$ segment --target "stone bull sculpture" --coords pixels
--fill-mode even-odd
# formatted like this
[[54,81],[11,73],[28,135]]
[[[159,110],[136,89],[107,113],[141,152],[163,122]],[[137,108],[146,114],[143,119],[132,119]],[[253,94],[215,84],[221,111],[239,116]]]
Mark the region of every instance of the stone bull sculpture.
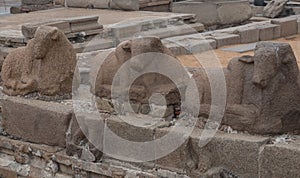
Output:
[[[91,71],[92,77],[96,76],[95,82],[92,82],[92,92],[97,96],[103,98],[111,99],[111,95],[112,83],[117,72],[124,63],[137,56],[149,53],[156,54],[156,53],[163,54],[173,57],[173,54],[164,46],[159,38],[155,37],[145,37],[143,38],[138,38],[122,42],[117,47],[113,52],[109,54],[102,64],[100,69],[98,70],[99,66],[95,66],[97,68]],[[166,100],[168,106],[172,105],[172,106],[180,103],[180,95],[178,90],[175,84],[167,77],[158,73],[147,73],[140,76],[134,81],[130,87],[130,91],[129,98],[131,103],[136,103],[141,106],[140,109],[135,110],[135,112],[140,112],[145,114],[148,113],[143,111],[142,107],[149,104],[149,99],[153,93],[159,93],[165,96]],[[126,75],[130,75],[133,73],[138,73],[143,71],[142,66],[146,64],[147,67],[153,60],[143,59],[142,58],[143,62],[131,62]],[[119,90],[124,90],[124,88],[120,86]],[[117,100],[122,100],[121,95]]]
[[[283,43],[263,42],[259,42],[256,47],[254,56],[244,56],[232,59],[229,63],[227,67],[223,69],[225,76],[227,88],[227,97],[225,114],[223,120],[223,124],[229,125],[236,130],[245,130],[254,133],[266,134],[273,133],[281,133],[293,131],[300,131],[300,103],[299,72],[297,62],[291,47],[287,44]],[[193,73],[193,77],[196,81],[201,98],[201,108],[200,115],[207,118],[211,105],[211,94],[210,83],[204,70],[202,68],[198,69],[190,69],[190,72]]]
[[280,133],[292,131],[300,131],[300,100],[299,75],[299,71],[296,59],[290,45],[285,43],[261,42],[256,45],[254,57],[246,56],[231,60],[226,71],[228,90],[227,110],[224,119],[224,123],[229,125],[235,129],[242,130],[246,130],[250,132],[266,134],[271,133]]
[[30,93],[37,92],[42,95],[46,95],[50,96],[55,95],[61,95],[70,94],[72,90],[73,75],[76,67],[76,53],[71,44],[62,31],[54,27],[43,26],[38,28],[33,39],[29,41],[26,47],[22,47],[14,50],[8,55],[3,64],[1,74],[3,82],[3,92],[9,95],[25,95]]

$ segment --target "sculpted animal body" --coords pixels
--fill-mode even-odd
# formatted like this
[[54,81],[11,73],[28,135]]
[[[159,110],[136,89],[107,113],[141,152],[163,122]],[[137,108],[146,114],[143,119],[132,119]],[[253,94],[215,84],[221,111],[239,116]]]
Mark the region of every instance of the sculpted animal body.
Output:
[[262,107],[260,111],[260,119],[257,120],[256,126],[258,130],[265,130],[265,132],[275,132],[300,131],[300,89],[298,81],[299,81],[299,70],[295,56],[289,44],[283,43],[277,43],[265,42],[257,45],[257,49],[254,58],[254,72],[252,81],[262,92]]
[[43,95],[62,95],[71,93],[73,77],[76,65],[76,53],[71,44],[66,37],[63,32],[54,27],[43,26],[38,28],[33,39],[29,41],[26,47],[22,47],[14,50],[8,55],[3,65],[1,74],[4,85],[4,93],[11,95],[25,95],[33,92],[37,92]]
[[300,131],[300,90],[298,82],[299,71],[296,59],[292,50],[289,44],[268,42],[261,42],[258,43],[253,57],[244,57],[237,59],[233,59],[228,66],[227,74],[228,94],[228,104],[227,111],[224,122],[236,129],[242,130],[246,130],[257,133],[279,133],[291,131]]
[[[283,43],[261,42],[257,44],[254,56],[244,56],[232,59],[224,70],[227,88],[227,101],[226,111],[222,123],[228,125],[237,130],[246,130],[253,133],[259,133],[263,134],[274,133],[280,133],[292,131],[300,131],[300,102],[299,71],[296,59],[291,47],[287,44]],[[196,69],[190,70],[198,86],[200,96],[201,104],[200,116],[207,117],[211,107],[211,93],[210,84],[204,69]]]
[[[92,86],[92,90],[96,96],[107,98],[111,97],[110,96],[111,86],[115,76],[117,72],[124,63],[135,57],[143,54],[152,53],[158,53],[165,54],[169,56],[173,56],[171,52],[164,46],[159,38],[153,37],[146,37],[142,38],[138,38],[131,40],[125,41],[118,45],[115,51],[109,54],[102,64],[100,69],[93,70],[92,75],[96,77],[95,85]],[[168,78],[160,74],[156,73],[147,73],[137,78],[131,86],[130,91],[130,99],[136,102],[148,103],[149,95],[155,92],[159,93],[163,87],[160,86],[164,85],[165,88],[163,92],[167,93],[172,90],[176,87],[172,81]],[[128,76],[135,72],[141,72],[144,70],[140,67],[151,63],[152,61],[146,59],[140,63],[130,62],[130,68],[126,70]],[[124,90],[122,87],[119,89]]]
[[101,67],[102,67],[102,70],[100,69],[96,80],[99,85],[101,84],[110,85],[112,84],[113,79],[115,75],[119,69],[125,62],[138,55],[147,53],[152,52],[163,53],[172,56],[171,52],[162,44],[159,38],[153,37],[148,37],[146,38],[139,38],[131,40],[126,41],[119,44],[115,51],[109,54],[109,55],[105,60]]

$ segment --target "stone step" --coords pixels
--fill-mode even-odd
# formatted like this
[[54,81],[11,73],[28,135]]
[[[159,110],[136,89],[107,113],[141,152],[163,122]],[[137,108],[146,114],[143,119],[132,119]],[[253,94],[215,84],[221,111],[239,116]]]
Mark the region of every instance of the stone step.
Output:
[[44,10],[52,9],[57,8],[63,8],[63,6],[61,5],[53,5],[51,2],[50,4],[36,5],[22,5],[18,6],[17,4],[17,6],[15,5],[10,8],[10,12],[11,14],[26,13],[35,11]]
[[23,35],[22,35],[21,31],[17,30],[6,30],[4,31],[0,31],[0,44],[4,44],[8,46],[11,44],[18,44],[15,46],[24,46],[27,42],[27,41]]
[[102,38],[98,40],[95,39],[90,42],[78,43],[73,44],[73,48],[74,47],[76,52],[79,53],[83,53],[88,52],[95,51],[103,49],[107,49],[112,48],[116,46],[115,40],[111,39],[104,39]]
[[39,5],[52,4],[53,2],[53,0],[21,0],[22,5]]
[[173,54],[177,55],[181,55],[198,53],[203,52],[209,50],[215,49],[217,44],[216,45],[216,41],[211,39],[205,39],[205,37],[203,35],[199,34],[192,34],[194,35],[189,35],[174,37],[163,39],[163,44],[171,50]]
[[[163,172],[155,172],[156,175],[165,175],[165,177],[171,177],[177,173],[182,173],[187,174],[191,177],[201,177],[205,175],[204,173],[219,167],[223,169],[215,172],[223,171],[230,172],[239,177],[247,178],[260,177],[283,177],[286,175],[296,178],[299,174],[300,137],[296,135],[289,142],[283,143],[277,143],[271,140],[277,140],[268,136],[251,135],[242,133],[231,133],[217,132],[205,146],[199,145],[199,143],[202,139],[203,130],[196,127],[191,135],[186,135],[182,129],[193,129],[186,125],[182,128],[176,129],[166,126],[162,128],[142,127],[137,127],[124,123],[124,121],[115,116],[104,119],[106,129],[110,129],[116,134],[128,140],[149,141],[160,138],[168,134],[174,134],[172,138],[183,137],[187,139],[177,149],[166,156],[146,163],[132,163],[124,161],[114,161],[107,155],[104,156],[101,163],[90,162],[81,160],[74,156],[70,157],[65,154],[66,149],[47,145],[52,145],[63,146],[56,140],[66,141],[65,133],[68,132],[71,122],[62,122],[63,118],[62,116],[68,113],[69,119],[76,119],[72,117],[72,108],[65,103],[57,103],[24,99],[16,97],[9,97],[3,103],[3,121],[6,123],[4,129],[14,133],[21,137],[21,140],[15,140],[4,136],[0,136],[0,174],[4,172],[7,175],[12,175],[27,176],[36,168],[42,169],[52,160],[60,169],[59,175],[71,175],[77,173],[70,167],[75,167],[86,173],[92,173],[96,175],[114,176],[118,175],[129,176],[131,171],[137,171],[136,167],[144,166],[143,173],[150,173],[157,169]],[[29,159],[27,163],[23,164],[19,164],[14,160],[18,153]],[[88,128],[101,119],[97,117],[98,119],[84,118]],[[191,163],[199,166],[189,167],[190,171],[185,173],[186,167]],[[99,138],[99,132],[89,132],[93,137],[92,133]],[[290,168],[282,171],[282,166]],[[24,141],[29,139],[31,143]],[[43,163],[38,166],[35,166],[39,163]],[[11,121],[6,121],[8,117]],[[45,130],[40,128],[45,126]],[[39,138],[44,136],[44,140]],[[85,114],[80,117],[86,117]],[[17,151],[16,148],[22,148]],[[51,143],[55,140],[55,144]],[[32,127],[36,129],[30,129]]]
[[[24,140],[35,143],[44,144],[63,147],[66,145],[66,131],[67,131],[69,122],[72,117],[72,107],[57,103],[54,103],[36,100],[27,99],[11,97],[1,101],[3,104],[3,119],[2,124],[6,125],[2,128],[6,131],[5,132],[17,138],[21,138]],[[13,109],[14,111],[10,110]]]
[[[33,38],[35,32],[38,27],[43,25],[56,27],[62,30],[66,35],[70,33],[80,32],[84,32],[99,29],[103,29],[103,26],[98,23],[99,17],[97,16],[86,16],[82,17],[77,17],[61,19],[45,22],[34,23],[22,25],[22,34],[27,38]],[[90,35],[92,35],[99,34],[95,31],[96,33]]]
[[186,1],[174,2],[172,5],[172,12],[179,13],[192,13],[197,15],[197,20],[207,26],[220,25],[229,25],[238,24],[251,18],[252,16],[252,10],[249,1],[237,1],[231,0],[233,1],[212,1],[208,2],[194,1]]
[[203,31],[204,29],[204,28],[203,24],[199,23],[194,23],[196,24],[186,24],[177,26],[175,25],[170,25],[164,28],[152,29],[151,30],[138,32],[133,35],[129,36],[131,37],[120,38],[117,40],[121,42],[122,41],[129,40],[133,36],[137,37],[138,36],[156,36],[162,39],[177,36],[179,36],[191,34],[195,34]]
[[83,0],[85,1],[81,0],[67,0],[66,2],[66,6],[68,7],[85,8],[90,7],[102,9],[109,9],[109,4],[110,0]]
[[169,0],[139,0],[139,1],[140,8],[144,8],[146,7],[153,6],[164,5],[169,4],[173,1]]

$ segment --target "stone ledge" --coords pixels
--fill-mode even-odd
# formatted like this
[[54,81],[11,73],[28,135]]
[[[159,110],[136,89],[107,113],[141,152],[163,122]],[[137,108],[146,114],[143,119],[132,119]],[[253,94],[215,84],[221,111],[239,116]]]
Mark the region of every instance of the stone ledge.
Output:
[[[175,151],[169,155],[153,162],[158,171],[154,171],[145,167],[141,169],[140,165],[123,162],[116,163],[108,158],[104,158],[103,163],[97,163],[82,161],[75,157],[71,157],[66,155],[64,150],[58,148],[45,145],[34,144],[22,141],[10,139],[0,135],[0,153],[6,155],[1,157],[4,161],[10,165],[15,165],[12,167],[0,166],[1,173],[12,175],[26,175],[28,170],[31,175],[35,175],[44,170],[43,165],[52,160],[59,165],[59,169],[55,177],[63,176],[68,177],[76,175],[103,176],[111,177],[118,176],[129,176],[134,172],[134,176],[140,175],[157,177],[154,175],[167,175],[171,176],[183,174],[187,167],[185,167],[186,161],[195,159],[195,156],[198,156],[199,165],[198,169],[205,168],[205,164],[209,163],[208,172],[212,170],[216,167],[221,167],[229,171],[238,176],[247,178],[260,177],[297,177],[298,173],[300,153],[299,143],[268,145],[269,137],[240,134],[226,134],[221,132],[217,133],[210,143],[201,148],[198,145],[199,137],[202,130],[198,130],[193,132],[189,140],[186,142]],[[17,149],[23,154],[33,155],[29,157],[30,161],[22,165],[14,161],[14,159],[6,159],[10,156],[16,157]],[[157,136],[168,132],[169,128],[159,129],[156,133]],[[206,175],[199,170],[193,170],[189,175]],[[18,172],[14,169],[14,166],[27,168],[25,172]],[[42,154],[36,154],[38,150]],[[205,160],[206,156],[211,160]],[[44,164],[35,165],[39,162]],[[282,167],[288,168],[283,171]],[[36,158],[42,159],[41,162]],[[24,148],[20,150],[17,148]]]
[[262,151],[260,158],[259,172],[261,177],[277,177],[284,178],[299,177],[300,159],[300,143],[294,143],[290,144],[284,144],[266,145]]
[[[228,134],[220,132],[217,133],[208,144],[202,147],[199,146],[199,140],[202,130],[195,130],[190,137],[190,139],[180,146],[180,147],[170,154],[166,156],[155,161],[157,163],[156,167],[169,168],[167,169],[172,170],[181,169],[181,171],[188,169],[190,169],[190,174],[188,175],[200,175],[208,172],[212,169],[217,167],[221,167],[232,172],[235,175],[239,177],[248,178],[258,177],[259,173],[258,171],[259,169],[259,155],[261,147],[265,145],[269,141],[268,137],[248,135],[242,134]],[[156,135],[160,135],[163,133],[168,132],[168,128],[157,130]],[[197,166],[191,170],[188,165],[192,163]]]
[[298,28],[297,19],[295,18],[283,18],[281,19],[271,20],[271,23],[274,24],[280,25],[281,29],[281,37],[285,37],[294,35],[298,33]]
[[20,97],[8,97],[1,101],[3,105],[2,117],[3,117],[2,123],[4,131],[13,136],[31,142],[63,147],[66,145],[66,133],[72,114],[72,108],[68,106],[62,104],[42,101],[19,98]]

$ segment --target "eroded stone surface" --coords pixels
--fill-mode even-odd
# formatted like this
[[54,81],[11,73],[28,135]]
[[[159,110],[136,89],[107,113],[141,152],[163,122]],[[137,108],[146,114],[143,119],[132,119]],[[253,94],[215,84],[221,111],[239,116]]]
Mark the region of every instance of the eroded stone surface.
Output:
[[37,92],[43,95],[61,95],[70,94],[72,90],[73,75],[76,67],[76,54],[71,44],[66,37],[63,32],[54,27],[43,26],[39,28],[35,34],[35,37],[29,42],[27,46],[13,50],[7,57],[3,65],[1,73],[4,84],[4,88],[3,92],[9,95],[25,95],[30,93]]
[[283,11],[285,7],[286,3],[287,5],[288,0],[273,0],[269,2],[265,7],[263,11],[263,15],[267,17],[274,18],[280,16],[280,15]]
[[237,59],[238,58],[231,60],[228,66],[227,80],[228,90],[228,104],[227,111],[224,122],[227,123],[236,129],[249,131],[259,133],[276,133],[292,131],[299,131],[299,124],[300,120],[298,118],[300,101],[298,79],[299,71],[296,59],[292,50],[289,44],[281,43],[261,42],[257,44],[254,56],[247,56]]
[[[281,178],[295,177],[299,176],[300,159],[300,155],[299,143],[293,143],[288,145],[286,144],[273,145],[269,145],[265,146],[261,153],[260,166],[261,166],[260,173],[261,177],[283,177]],[[285,167],[289,167],[286,170]]]
[[[95,84],[91,88],[93,92],[97,96],[110,99],[114,99],[124,101],[124,87],[118,84],[114,86],[117,91],[115,96],[111,96],[111,92],[113,80],[117,81],[120,80],[116,75],[121,66],[131,59],[137,59],[136,62],[127,63],[129,67],[124,70],[128,78],[124,79],[124,83],[128,82],[131,75],[138,73],[138,78],[134,80],[129,89],[129,98],[132,103],[142,104],[149,104],[149,100],[153,93],[158,93],[166,97],[166,105],[174,105],[180,103],[180,95],[178,89],[170,79],[156,71],[152,73],[143,74],[139,74],[140,73],[149,66],[159,65],[157,63],[153,63],[149,56],[144,59],[139,56],[142,55],[152,55],[156,58],[162,58],[160,65],[166,65],[165,58],[177,60],[167,48],[162,43],[159,38],[153,37],[147,37],[145,38],[137,38],[123,42],[111,53],[108,56],[101,65],[99,70],[100,65],[95,66],[91,73],[91,78],[96,78]],[[170,67],[165,69],[172,71],[172,69]],[[165,57],[161,56],[165,54]],[[142,106],[141,111],[142,113]]]
[[3,105],[2,112],[2,118],[3,116],[2,124],[4,131],[10,135],[31,142],[50,145],[64,147],[66,144],[66,134],[72,114],[72,108],[61,104],[42,101],[32,100],[15,97],[10,97],[2,101]]
[[[92,162],[100,160],[102,156],[102,151],[100,146],[102,146],[102,143],[96,147],[91,143],[89,141],[87,138],[99,137],[99,139],[103,140],[98,136],[103,134],[103,129],[96,119],[86,119],[83,117],[76,116],[78,117],[73,117],[68,130],[66,134],[67,134],[66,145],[66,151],[67,155],[72,156],[76,156],[82,159],[83,160]],[[94,130],[90,128],[97,126],[98,128]],[[99,129],[100,126],[100,131]]]

